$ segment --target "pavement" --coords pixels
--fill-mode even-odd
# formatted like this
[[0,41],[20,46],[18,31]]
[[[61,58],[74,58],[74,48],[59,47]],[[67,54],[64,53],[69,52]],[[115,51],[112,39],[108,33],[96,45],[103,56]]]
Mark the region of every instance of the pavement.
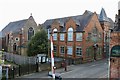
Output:
[[[64,68],[62,68],[55,70],[55,72],[60,74],[62,77],[63,78],[107,78],[108,74],[107,76],[108,72],[108,63],[107,59],[103,59],[105,60],[96,61],[88,63],[75,65],[71,65],[67,66],[67,71],[64,70]],[[48,75],[48,71],[41,71],[43,72],[34,73],[22,76],[18,77],[21,78],[50,78]]]

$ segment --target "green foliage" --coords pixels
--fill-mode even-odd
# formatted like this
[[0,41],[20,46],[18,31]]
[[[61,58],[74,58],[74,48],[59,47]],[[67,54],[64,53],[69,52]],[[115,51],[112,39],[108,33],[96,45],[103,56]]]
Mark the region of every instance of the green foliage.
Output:
[[38,54],[44,54],[42,53],[47,54],[48,52],[48,43],[47,34],[45,30],[43,28],[42,30],[36,33],[35,36],[33,36],[28,44],[28,48],[27,52],[28,56],[34,56]]

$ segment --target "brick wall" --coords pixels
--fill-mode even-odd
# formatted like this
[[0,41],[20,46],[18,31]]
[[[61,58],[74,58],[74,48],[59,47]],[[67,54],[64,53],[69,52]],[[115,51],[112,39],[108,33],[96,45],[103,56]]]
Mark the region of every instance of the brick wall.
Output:
[[[58,30],[57,35],[57,41],[54,41],[53,44],[57,46],[57,56],[61,56],[65,57],[66,56],[74,59],[77,58],[83,57],[83,60],[86,60],[87,59],[86,54],[86,48],[91,46],[91,48],[94,44],[92,41],[88,43],[86,40],[89,32],[91,32],[95,26],[96,24],[96,27],[99,33],[101,33],[102,42],[97,42],[97,44],[103,48],[103,30],[99,21],[96,13],[94,13],[90,20],[83,30],[84,31],[86,32],[84,34],[83,32],[83,37],[82,41],[76,41],[76,28],[77,26],[75,22],[72,18],[69,18],[67,22],[65,23],[66,31],[65,33],[64,31],[65,36],[65,40],[64,41],[60,41],[60,27],[61,29],[59,22],[56,21],[58,20],[54,20],[53,24],[51,25],[52,31],[56,28]],[[73,54],[71,56],[67,54],[64,54],[67,53],[65,50],[65,53],[63,54],[60,54],[60,46],[65,46],[63,47],[68,46],[73,46]],[[74,32],[73,33],[73,41],[68,41],[67,38],[68,33],[67,35],[68,29],[69,28],[72,27]],[[78,46],[82,47],[82,56],[77,56],[76,53],[76,46]],[[92,57],[89,57],[90,60]],[[102,59],[103,54],[101,57]],[[91,54],[93,54],[92,52]]]
[[[111,57],[110,64],[111,62],[110,67],[110,77],[113,78],[119,78],[120,76],[120,57]],[[112,48],[113,47],[117,45],[120,45],[120,32],[112,32],[111,35],[110,48],[111,50]]]
[[111,57],[110,64],[110,77],[113,78],[120,78],[120,58],[118,57]]

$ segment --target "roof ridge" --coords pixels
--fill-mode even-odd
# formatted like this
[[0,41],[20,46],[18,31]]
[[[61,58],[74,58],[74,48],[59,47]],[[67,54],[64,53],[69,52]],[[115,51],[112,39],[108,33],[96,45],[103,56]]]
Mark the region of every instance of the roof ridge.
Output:
[[27,20],[29,19],[21,19],[23,20],[19,20],[10,22],[11,23],[23,21]]

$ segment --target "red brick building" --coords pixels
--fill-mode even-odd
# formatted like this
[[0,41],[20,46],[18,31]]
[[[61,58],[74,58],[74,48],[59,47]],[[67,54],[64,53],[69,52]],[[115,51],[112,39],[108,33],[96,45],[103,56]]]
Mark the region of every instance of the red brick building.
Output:
[[110,59],[110,78],[120,78],[120,1],[118,5],[119,6],[118,9],[118,15],[116,15],[115,25],[113,29],[113,33],[112,31],[111,36],[110,47],[111,52],[110,56],[111,54]]
[[81,58],[85,61],[90,61],[95,59],[96,60],[103,58],[105,56],[104,49],[104,29],[112,27],[111,26],[110,24],[114,23],[113,22],[110,18],[108,18],[104,10],[105,9],[102,9],[100,15],[96,14],[96,12],[93,12],[95,13],[86,10],[83,14],[84,15],[73,16],[61,18],[46,20],[46,22],[42,25],[46,28],[50,30],[53,36],[54,43],[53,41],[54,47],[54,53],[56,56],[60,56],[62,57],[75,59],[77,58]]

